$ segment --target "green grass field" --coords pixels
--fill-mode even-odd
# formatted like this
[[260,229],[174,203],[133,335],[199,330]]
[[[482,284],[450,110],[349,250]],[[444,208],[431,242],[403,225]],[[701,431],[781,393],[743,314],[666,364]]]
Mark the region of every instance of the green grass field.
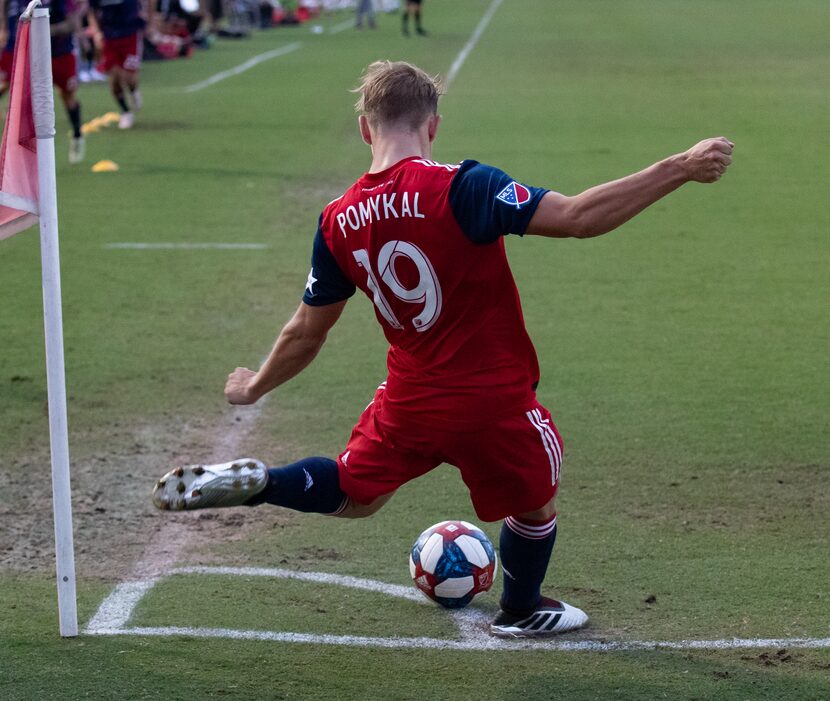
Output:
[[[646,166],[707,136],[726,135],[736,143],[734,166],[716,186],[688,185],[614,233],[591,241],[508,240],[509,255],[542,367],[541,401],[551,409],[568,449],[559,502],[559,536],[545,589],[588,611],[592,627],[566,640],[613,642],[830,637],[830,486],[830,323],[830,212],[827,208],[830,56],[826,48],[830,10],[822,0],[664,0],[504,0],[444,98],[435,158],[448,163],[471,157],[497,165],[523,181],[571,194]],[[225,375],[237,365],[257,366],[302,295],[318,212],[369,166],[348,93],[367,62],[398,57],[445,75],[489,6],[490,0],[428,0],[423,8],[429,39],[400,37],[398,16],[381,16],[379,31],[312,34],[308,26],[257,33],[248,41],[220,42],[189,60],[144,66],[145,107],[131,133],[112,128],[90,136],[84,167],[65,165],[67,121],[59,109],[57,142],[65,337],[80,622],[83,629],[118,583],[146,578],[146,570],[191,566],[279,568],[408,584],[407,552],[420,531],[443,518],[475,518],[458,474],[447,465],[406,487],[372,520],[349,522],[270,509],[170,516],[154,512],[148,490],[168,465],[254,454],[273,464],[340,451],[354,422],[385,373],[385,345],[368,300],[354,298],[315,364],[252,413],[227,410],[221,396]],[[0,608],[0,699],[99,699],[823,699],[830,698],[830,651],[825,647],[597,651],[406,649],[163,635],[57,636],[39,254],[36,229],[0,243]],[[313,635],[461,639],[454,618],[438,608],[380,594],[294,580],[190,572],[164,578],[139,601],[128,626],[226,629]],[[185,89],[255,56],[296,41],[302,47],[200,91]],[[106,245],[122,243],[264,243],[265,250],[122,250]],[[105,86],[85,84],[80,91],[85,120],[112,110]],[[119,163],[118,173],[92,174],[88,167],[101,158]],[[474,607],[488,614],[496,608],[499,584]],[[332,28],[350,17],[341,13],[320,21]],[[497,540],[499,524],[481,524]]]

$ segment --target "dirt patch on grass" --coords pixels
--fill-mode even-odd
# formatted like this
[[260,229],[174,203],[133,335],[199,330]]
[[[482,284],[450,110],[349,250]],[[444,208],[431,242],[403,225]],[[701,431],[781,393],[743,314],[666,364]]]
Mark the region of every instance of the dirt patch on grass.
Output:
[[[99,577],[110,582],[136,576],[153,576],[175,564],[187,564],[189,555],[211,541],[240,539],[259,528],[272,528],[275,522],[292,518],[283,510],[245,508],[186,513],[158,512],[149,499],[154,481],[175,464],[223,461],[249,454],[245,449],[259,412],[232,409],[213,421],[205,419],[172,419],[163,424],[129,429],[116,425],[82,435],[73,435],[70,449],[72,457],[71,472],[76,569],[79,577]],[[55,560],[49,452],[47,445],[38,453],[4,462],[0,470],[5,492],[0,509],[0,567],[14,571],[47,571],[55,568]]]

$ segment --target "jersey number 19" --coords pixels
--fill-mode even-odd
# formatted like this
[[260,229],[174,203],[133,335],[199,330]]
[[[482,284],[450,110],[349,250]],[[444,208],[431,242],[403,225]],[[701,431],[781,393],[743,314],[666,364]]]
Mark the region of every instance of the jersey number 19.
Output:
[[[377,268],[381,279],[396,298],[408,303],[423,305],[423,310],[411,320],[417,332],[426,331],[434,325],[441,311],[442,303],[441,288],[434,269],[428,258],[416,245],[405,241],[393,240],[384,244],[378,253]],[[364,249],[352,251],[357,264],[365,270],[368,275],[367,286],[372,293],[374,303],[382,316],[394,329],[404,328],[392,309],[373,270],[368,251]],[[418,283],[412,288],[408,289],[402,285],[395,271],[396,260],[401,257],[409,258],[415,266],[419,275]]]

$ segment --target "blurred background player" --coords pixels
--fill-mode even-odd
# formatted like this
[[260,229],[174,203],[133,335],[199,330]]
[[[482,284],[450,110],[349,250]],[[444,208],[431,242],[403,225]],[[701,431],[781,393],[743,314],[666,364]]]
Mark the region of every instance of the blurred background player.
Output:
[[[53,83],[58,89],[72,127],[72,136],[70,141],[69,160],[70,164],[77,164],[83,161],[85,154],[85,141],[81,131],[80,104],[76,95],[78,84],[77,62],[75,54],[75,36],[79,30],[82,6],[72,0],[42,0],[42,7],[49,9],[50,15],[52,66]],[[27,7],[29,0],[3,0],[0,4],[2,15],[0,39],[4,46],[0,62],[0,96],[8,90],[11,74],[18,18]]]
[[504,575],[500,611],[489,628],[494,635],[532,637],[552,635],[583,627],[589,618],[581,609],[540,594],[557,535],[556,498],[563,455],[562,442],[549,412],[536,398],[541,369],[524,323],[518,292],[507,260],[504,239],[509,234],[585,238],[606,234],[688,181],[716,182],[731,162],[732,143],[724,138],[709,139],[638,172],[571,197],[518,183],[501,170],[469,159],[455,165],[430,160],[440,119],[437,109],[440,86],[435,79],[409,63],[382,61],[369,65],[358,92],[359,129],[372,154],[371,168],[322,212],[313,244],[312,264],[302,301],[258,372],[239,367],[229,375],[224,393],[231,404],[251,404],[305,369],[318,353],[351,296],[359,288],[374,302],[376,316],[389,342],[388,375],[361,416],[338,460],[315,456],[283,467],[267,469],[259,460],[245,459],[223,464],[174,468],[155,485],[153,498],[157,508],[174,510],[269,503],[297,510],[352,518],[369,516],[383,506],[400,486],[445,462],[458,467],[479,519],[501,521],[500,556]]
[[356,28],[360,30],[363,26],[364,18],[366,19],[367,25],[371,30],[376,28],[374,0],[357,0],[356,15]]
[[406,0],[406,4],[402,16],[402,31],[405,36],[410,36],[409,25],[409,21],[410,15],[414,20],[415,30],[418,35],[423,36],[427,36],[427,32],[423,29],[421,16],[422,0]]
[[[150,16],[145,0],[90,0],[89,21],[93,31],[93,39],[102,56],[101,68],[109,77],[111,91],[121,111],[118,125],[120,129],[130,129],[134,123],[134,112],[140,110],[142,103],[139,81],[143,44],[143,32]],[[129,95],[129,103],[125,95],[125,88]]]

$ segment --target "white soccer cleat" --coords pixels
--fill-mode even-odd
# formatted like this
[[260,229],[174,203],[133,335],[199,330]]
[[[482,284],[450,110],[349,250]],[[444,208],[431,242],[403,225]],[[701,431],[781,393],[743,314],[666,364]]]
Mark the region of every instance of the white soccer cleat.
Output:
[[134,114],[128,111],[121,114],[118,121],[118,128],[124,130],[132,128],[134,124]]
[[545,637],[564,633],[582,628],[588,624],[588,616],[582,610],[563,602],[543,597],[540,603],[533,612],[528,615],[514,615],[502,610],[494,620],[490,628],[490,633],[498,637],[517,638]]
[[196,465],[175,468],[163,476],[154,486],[152,497],[154,505],[161,510],[191,510],[214,507],[228,507],[242,505],[263,490],[268,480],[268,472],[266,466],[260,461],[248,458],[244,458],[226,463],[214,465]]
[[84,160],[86,147],[84,136],[72,137],[70,142],[69,157],[68,155],[69,163],[74,165],[80,163]]
[[140,91],[137,87],[135,90],[131,92],[131,98],[132,104],[134,111],[140,111],[143,106],[143,99]]

